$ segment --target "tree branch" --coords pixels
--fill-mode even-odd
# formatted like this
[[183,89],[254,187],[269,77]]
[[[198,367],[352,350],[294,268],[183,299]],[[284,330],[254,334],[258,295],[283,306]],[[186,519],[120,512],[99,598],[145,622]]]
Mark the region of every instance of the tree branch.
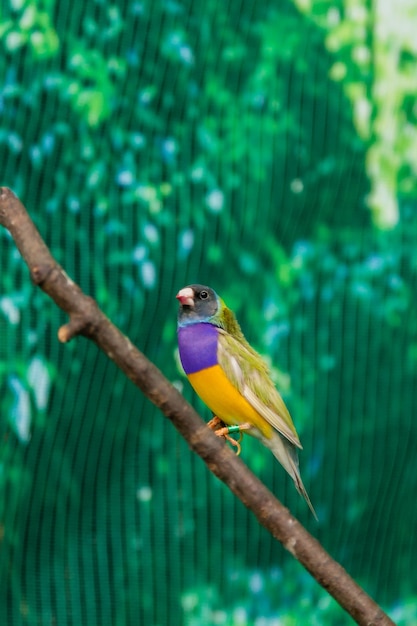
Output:
[[191,449],[201,457],[210,469],[255,515],[260,523],[287,549],[361,626],[386,626],[395,624],[348,574],[300,524],[264,485],[222,441],[212,433],[193,409],[163,375],[110,321],[98,307],[95,301],[84,293],[66,274],[60,265],[54,260],[23,205],[10,189],[3,186],[0,190],[0,223],[9,231],[29,269],[32,280],[69,316],[69,321],[58,330],[58,337],[61,342],[66,342],[78,335],[82,335],[94,341],[116,364],[171,421],[188,443]]

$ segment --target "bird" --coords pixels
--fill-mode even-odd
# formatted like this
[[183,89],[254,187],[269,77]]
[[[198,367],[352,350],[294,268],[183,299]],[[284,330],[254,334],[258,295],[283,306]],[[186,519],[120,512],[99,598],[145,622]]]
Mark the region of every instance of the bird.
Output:
[[215,415],[209,424],[214,431],[230,440],[230,433],[246,433],[260,440],[263,445],[268,448],[292,478],[298,492],[305,500],[315,518],[316,513],[301,478],[298,459],[298,451],[302,446],[288,409],[270,377],[268,366],[263,359],[248,343],[234,314],[212,288],[199,284],[191,284],[179,290],[176,296],[179,302],[178,321],[177,328],[179,355],[185,374],[197,394]]

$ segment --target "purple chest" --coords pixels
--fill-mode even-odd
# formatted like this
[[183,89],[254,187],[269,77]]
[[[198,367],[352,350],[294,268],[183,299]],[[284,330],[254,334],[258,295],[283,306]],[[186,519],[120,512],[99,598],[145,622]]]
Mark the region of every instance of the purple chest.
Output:
[[218,328],[208,323],[196,323],[178,328],[178,337],[179,353],[184,370],[186,374],[191,374],[215,365],[218,363],[217,354]]

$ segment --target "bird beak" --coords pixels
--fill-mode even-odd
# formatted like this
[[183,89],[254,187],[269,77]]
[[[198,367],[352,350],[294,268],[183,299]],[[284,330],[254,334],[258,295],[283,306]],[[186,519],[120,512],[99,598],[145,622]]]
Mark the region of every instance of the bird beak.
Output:
[[181,289],[176,296],[177,300],[178,299],[182,306],[184,306],[184,305],[193,307],[194,305],[194,293],[193,289],[192,289],[188,287]]

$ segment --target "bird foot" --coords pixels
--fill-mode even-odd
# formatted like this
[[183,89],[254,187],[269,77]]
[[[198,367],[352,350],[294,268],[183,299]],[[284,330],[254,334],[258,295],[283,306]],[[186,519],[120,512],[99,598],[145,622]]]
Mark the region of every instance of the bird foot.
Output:
[[[251,424],[247,423],[242,424],[238,425],[226,426],[225,423],[216,416],[208,423],[209,428],[213,430],[216,436],[222,437],[232,445],[232,446],[237,448],[236,453],[237,457],[241,451],[241,443],[243,436],[244,431],[252,428]],[[237,432],[239,433],[239,439],[237,440],[229,435],[233,434]]]
[[207,426],[211,429],[215,431],[219,428],[221,427],[225,427],[225,425],[223,421],[219,418],[216,416],[214,416],[207,424]]

